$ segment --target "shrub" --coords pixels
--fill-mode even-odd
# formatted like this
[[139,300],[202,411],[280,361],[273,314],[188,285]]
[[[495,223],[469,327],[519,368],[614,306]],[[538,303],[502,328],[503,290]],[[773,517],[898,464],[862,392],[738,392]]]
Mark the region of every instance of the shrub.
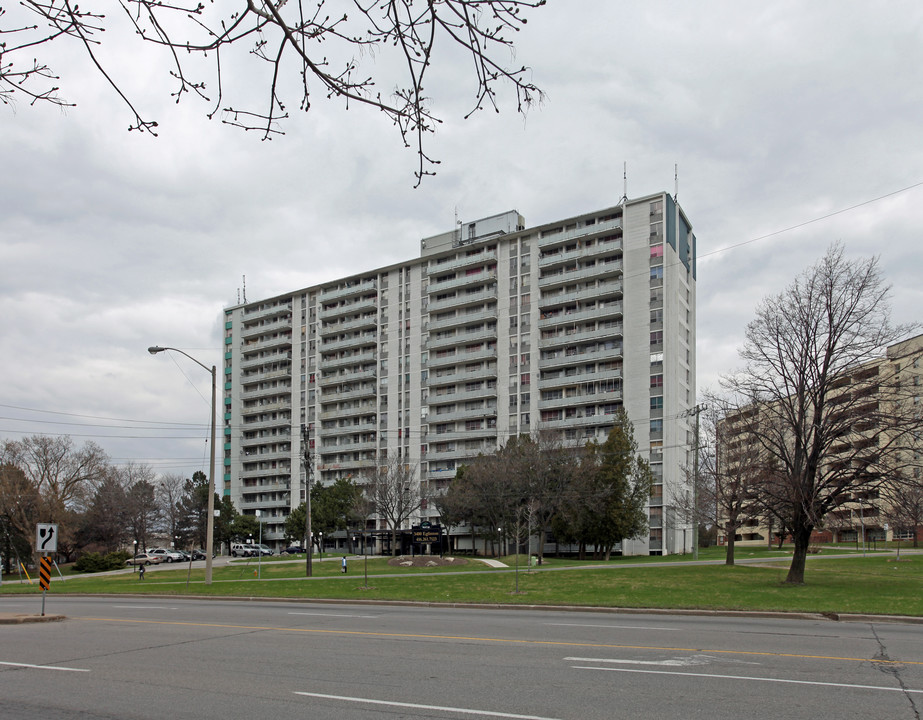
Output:
[[74,570],[79,572],[92,573],[124,568],[126,560],[130,557],[130,554],[123,551],[111,553],[104,556],[96,552],[87,553],[79,558],[74,565]]

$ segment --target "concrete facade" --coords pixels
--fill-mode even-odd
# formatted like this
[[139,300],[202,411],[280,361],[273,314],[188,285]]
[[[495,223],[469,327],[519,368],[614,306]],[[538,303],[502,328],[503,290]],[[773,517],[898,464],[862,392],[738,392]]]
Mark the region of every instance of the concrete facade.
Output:
[[[623,405],[632,419],[639,447],[651,461],[656,483],[649,510],[650,536],[623,543],[624,554],[673,553],[691,547],[689,526],[678,511],[693,443],[690,410],[695,404],[695,239],[684,213],[668,194],[660,193],[529,229],[516,210],[457,225],[456,229],[422,240],[418,259],[225,309],[224,475],[217,485],[244,514],[261,513],[264,543],[280,545],[285,516],[305,498],[305,473],[301,466],[303,441],[312,449],[314,478],[328,484],[343,476],[358,478],[380,458],[398,455],[419,468],[418,477],[431,494],[446,486],[466,458],[501,447],[510,436],[543,428],[556,429],[569,444],[605,438],[611,426],[607,416]],[[430,505],[415,520],[438,520]]]

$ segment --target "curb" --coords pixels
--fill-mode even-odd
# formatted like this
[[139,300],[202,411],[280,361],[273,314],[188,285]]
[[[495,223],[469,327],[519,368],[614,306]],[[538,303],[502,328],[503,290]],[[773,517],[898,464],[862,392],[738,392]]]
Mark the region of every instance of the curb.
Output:
[[43,623],[52,622],[56,622],[65,620],[66,616],[57,614],[39,615],[7,614],[0,613],[0,625],[9,624]]

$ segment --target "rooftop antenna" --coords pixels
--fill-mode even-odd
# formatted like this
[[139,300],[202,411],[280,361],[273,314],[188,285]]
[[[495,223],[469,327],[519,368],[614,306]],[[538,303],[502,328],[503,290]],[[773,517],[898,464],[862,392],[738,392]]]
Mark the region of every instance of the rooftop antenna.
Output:
[[247,302],[246,293],[246,277],[247,276],[243,275],[243,302],[245,303]]
[[621,199],[620,203],[624,205],[627,201],[627,161],[623,161],[623,195]]
[[674,202],[678,202],[678,164],[675,163],[674,168],[674,177],[675,185],[674,198]]

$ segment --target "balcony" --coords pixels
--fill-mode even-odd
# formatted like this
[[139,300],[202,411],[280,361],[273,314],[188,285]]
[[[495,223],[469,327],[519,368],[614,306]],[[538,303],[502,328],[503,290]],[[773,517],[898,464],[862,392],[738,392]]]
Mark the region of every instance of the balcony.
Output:
[[251,384],[258,381],[266,381],[281,378],[291,378],[291,366],[263,372],[258,371],[250,373],[242,373],[240,382],[244,385]]
[[322,304],[330,301],[343,299],[371,292],[377,292],[378,289],[377,278],[354,281],[354,284],[344,287],[338,287],[323,289],[320,294],[318,301]]
[[321,371],[327,371],[336,368],[350,367],[359,364],[375,363],[377,359],[377,354],[374,349],[370,351],[355,353],[351,355],[346,355],[339,357],[322,357],[320,364]]
[[242,322],[249,323],[255,320],[285,313],[291,316],[292,310],[292,303],[282,304],[259,308],[245,308],[241,316]]
[[430,263],[427,269],[427,274],[431,276],[486,263],[495,263],[497,259],[496,251],[486,251],[461,257],[441,263]]
[[240,338],[249,338],[275,332],[285,329],[291,329],[292,325],[290,314],[289,316],[276,319],[269,322],[252,324],[242,327],[239,333]]
[[464,275],[450,279],[437,282],[430,282],[427,292],[431,297],[438,293],[469,286],[479,285],[490,282],[495,283],[497,278],[496,271],[485,271],[476,274],[468,275]]
[[257,351],[261,351],[272,348],[283,347],[291,347],[292,343],[292,336],[289,332],[253,342],[241,343],[241,350],[242,354],[247,355]]
[[289,410],[292,406],[291,397],[285,397],[276,399],[271,401],[254,404],[249,405],[245,403],[241,409],[241,413],[244,418],[255,415],[282,410]]
[[377,385],[373,383],[368,383],[359,387],[342,390],[323,389],[322,396],[323,401],[337,401],[366,398],[371,397],[378,397]]
[[357,336],[353,336],[337,340],[333,340],[319,344],[318,351],[321,353],[327,353],[360,346],[375,346],[378,344],[377,333],[373,332],[368,332]]
[[377,329],[378,323],[377,313],[371,312],[360,317],[337,322],[327,323],[319,325],[319,333],[321,337],[326,337],[352,331],[366,329]]
[[440,337],[430,336],[425,345],[426,348],[432,351],[438,348],[449,347],[493,340],[497,339],[497,329],[495,327],[488,329],[482,329],[475,332],[469,332],[462,330],[452,335]]
[[495,284],[480,291],[471,293],[458,293],[453,297],[440,300],[432,300],[427,308],[430,314],[452,308],[463,307],[467,305],[472,305],[490,300],[496,300],[497,296],[497,288]]
[[622,377],[622,373],[621,369],[615,369],[589,373],[583,372],[571,374],[566,374],[562,373],[556,377],[539,379],[539,387],[543,389],[576,385],[591,382],[597,382],[618,379]]
[[557,252],[540,254],[538,266],[542,268],[549,268],[575,261],[601,256],[622,250],[622,238],[618,237],[604,242],[597,242],[588,247],[583,246],[572,250],[564,250]]
[[497,407],[485,407],[474,409],[470,409],[458,408],[452,411],[438,412],[438,406],[435,410],[431,405],[431,409],[425,421],[431,425],[460,420],[487,418],[496,418],[497,414]]
[[318,430],[318,434],[323,438],[345,435],[361,434],[370,432],[375,433],[377,426],[377,420],[370,422],[365,422],[356,424],[352,423],[330,427],[322,427]]
[[[495,308],[491,310],[460,313],[456,313],[452,318],[442,318],[438,320],[431,319],[424,329],[431,333],[436,331],[463,325],[468,325],[488,321],[495,321],[497,317],[497,312]],[[434,317],[431,312],[430,317]]]
[[560,324],[570,324],[594,320],[603,320],[621,317],[623,312],[622,300],[613,302],[605,303],[591,309],[569,312],[563,310],[542,312],[538,324],[539,328],[553,327]]
[[621,259],[605,262],[600,262],[588,267],[584,266],[569,270],[545,275],[539,278],[538,283],[539,288],[546,289],[592,279],[621,273],[623,265]]
[[623,328],[621,324],[611,327],[572,333],[571,334],[559,333],[552,337],[541,337],[539,340],[539,348],[545,348],[573,345],[580,342],[595,341],[617,337],[621,337]]
[[549,369],[557,367],[563,367],[579,363],[583,363],[614,360],[622,358],[622,346],[619,345],[613,348],[607,348],[599,349],[595,347],[591,349],[583,348],[578,348],[576,352],[566,354],[564,353],[552,358],[540,358],[539,363],[540,369]]
[[268,365],[285,362],[290,364],[292,356],[291,350],[263,353],[258,352],[254,353],[248,357],[242,357],[240,361],[240,366],[242,370]]
[[328,322],[335,318],[350,314],[358,314],[371,311],[377,311],[378,305],[377,295],[364,298],[359,298],[351,302],[338,305],[331,308],[320,308],[319,317],[322,321]]
[[539,400],[539,409],[544,410],[573,407],[584,405],[615,402],[622,399],[622,390],[612,390],[610,391],[602,391],[591,393],[583,393],[551,400]]
[[494,359],[498,356],[496,348],[485,349],[469,352],[464,352],[460,346],[455,353],[441,357],[437,357],[431,353],[429,358],[428,365],[430,368],[439,367],[469,363],[487,359]]
[[538,242],[539,248],[548,248],[569,243],[578,239],[613,231],[620,231],[622,227],[622,216],[597,223],[559,232],[548,230],[544,232]]
[[321,376],[318,380],[318,384],[322,387],[329,387],[333,385],[347,384],[364,380],[375,379],[377,376],[376,368],[352,372],[338,372]]
[[552,292],[542,291],[539,301],[539,308],[545,309],[593,300],[599,300],[606,297],[616,297],[622,295],[622,283],[620,279],[615,281],[599,282],[594,287],[584,288],[566,293],[562,291]]

